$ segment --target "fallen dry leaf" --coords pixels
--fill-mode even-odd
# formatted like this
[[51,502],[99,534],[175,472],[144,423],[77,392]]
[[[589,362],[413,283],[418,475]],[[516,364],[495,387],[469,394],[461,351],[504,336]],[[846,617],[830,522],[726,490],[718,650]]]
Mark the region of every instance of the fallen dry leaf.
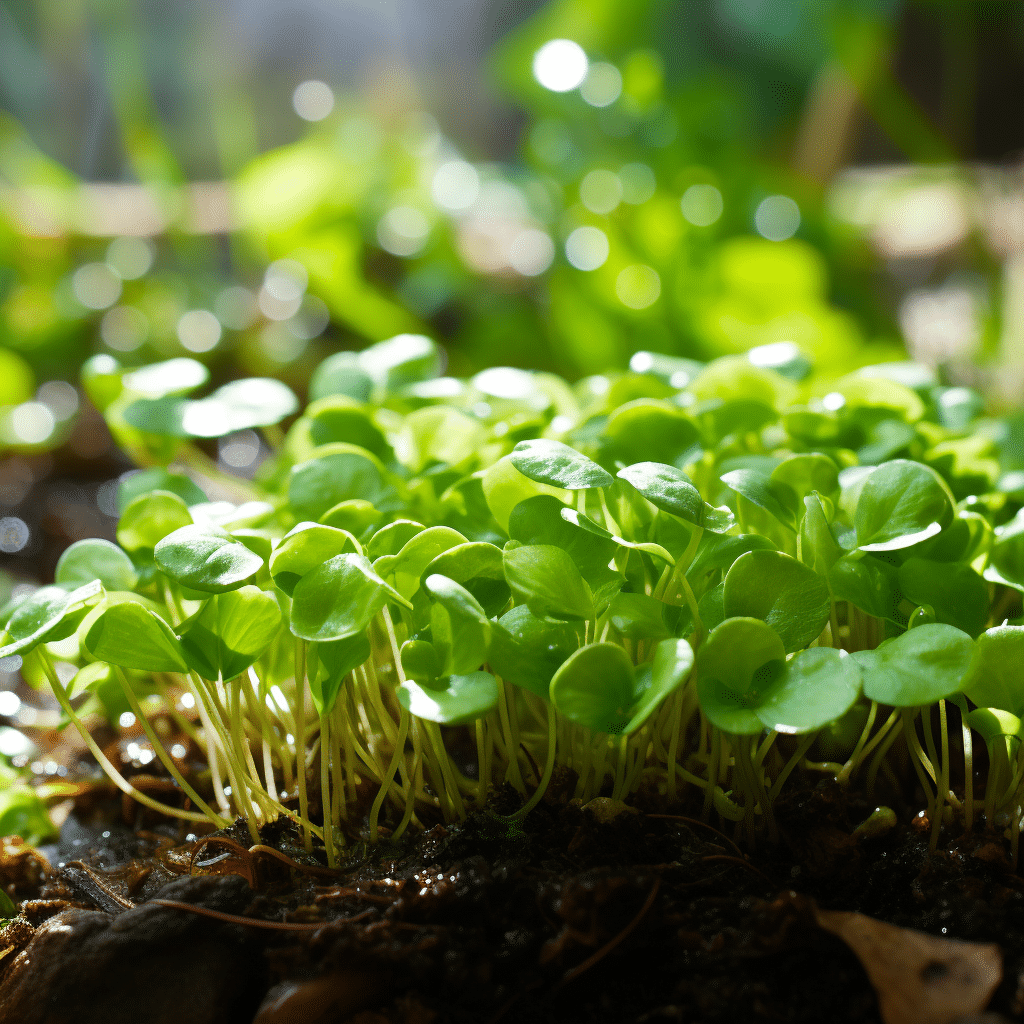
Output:
[[858,913],[814,909],[819,926],[837,936],[851,948],[862,964],[876,992],[884,1024],[950,1024],[959,1018],[981,1012],[987,1005],[1002,976],[1002,956],[998,945],[974,943],[938,937],[914,930],[901,928]]

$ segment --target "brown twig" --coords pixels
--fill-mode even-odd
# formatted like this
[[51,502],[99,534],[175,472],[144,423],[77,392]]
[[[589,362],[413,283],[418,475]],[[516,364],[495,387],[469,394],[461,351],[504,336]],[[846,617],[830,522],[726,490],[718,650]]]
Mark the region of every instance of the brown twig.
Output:
[[740,857],[736,857],[724,855],[712,855],[701,858],[701,862],[705,863],[713,861],[722,861],[740,864],[752,872],[758,875],[767,882],[769,886],[775,887],[776,883],[771,880],[766,874],[749,862]]
[[260,844],[251,846],[247,852],[252,855],[263,855],[272,857],[287,865],[291,868],[311,875],[323,877],[336,877],[342,873],[338,870],[315,865],[302,864],[289,857],[280,851],[272,847]]
[[662,814],[648,814],[645,816],[652,819],[669,820],[675,820],[702,827],[717,835],[726,841],[737,853],[741,857],[743,856],[742,852],[735,842],[715,827],[698,819],[694,819],[686,816]]
[[[316,923],[284,922],[273,922],[226,913],[182,902],[157,898],[149,901],[149,903],[190,912],[234,924],[275,930],[296,931],[316,931],[335,923],[333,920]],[[358,921],[373,913],[371,909],[349,918],[338,919],[346,923]]]
[[641,920],[652,907],[660,887],[660,879],[655,877],[651,890],[643,905],[633,918],[617,935],[584,961],[565,975],[560,983],[559,988],[569,984],[605,957],[633,931]]
[[354,897],[358,898],[371,902],[389,906],[396,902],[394,898],[366,893],[350,888],[339,887],[320,894],[315,897],[316,902],[328,900],[335,898]]

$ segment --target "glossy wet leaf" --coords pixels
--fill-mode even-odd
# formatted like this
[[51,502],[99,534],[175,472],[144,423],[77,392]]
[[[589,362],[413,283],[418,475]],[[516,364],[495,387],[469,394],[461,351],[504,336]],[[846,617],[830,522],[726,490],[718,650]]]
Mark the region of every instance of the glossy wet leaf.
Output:
[[336,702],[341,687],[349,673],[367,661],[371,655],[371,646],[365,632],[360,632],[340,640],[318,643],[315,650],[320,666],[320,671],[309,673],[310,692],[318,715],[329,714]]
[[676,516],[685,522],[716,533],[725,533],[733,524],[732,514],[726,509],[714,508],[703,501],[698,490],[683,471],[673,466],[651,462],[644,462],[625,467],[616,474],[631,485],[645,498],[661,510]]
[[560,714],[576,724],[597,732],[616,734],[621,732],[627,723],[634,700],[635,678],[632,662],[623,648],[616,643],[595,643],[581,648],[571,655],[555,673],[550,684],[550,700]]
[[571,557],[563,549],[548,545],[515,545],[511,544],[504,549],[503,558],[506,578],[516,601],[527,605],[537,618],[567,621],[593,619],[596,614],[593,594]]
[[901,624],[899,607],[902,597],[899,587],[897,568],[874,557],[851,554],[838,559],[827,574],[828,585],[834,599],[847,601],[869,615]]
[[402,334],[371,346],[358,354],[358,366],[380,387],[389,391],[420,381],[432,379],[440,374],[443,357],[436,343],[426,336],[411,334]]
[[615,479],[599,465],[566,444],[549,439],[519,441],[508,458],[519,472],[536,482],[573,491],[609,487]]
[[630,710],[630,717],[622,731],[628,735],[640,728],[662,702],[684,684],[694,666],[694,652],[687,640],[672,638],[663,640],[655,648],[652,662],[640,667],[635,674],[633,700]]
[[[58,831],[50,817],[45,803],[33,787],[25,785],[14,785],[0,792],[0,836],[19,836],[30,846],[38,845],[56,836]],[[5,910],[0,907],[0,917],[17,917],[17,909],[12,914],[9,907]],[[8,896],[7,903],[11,902]]]
[[628,540],[609,531],[577,509],[563,506],[559,511],[560,518],[578,528],[603,539],[612,541],[616,546],[640,551],[653,556],[669,564],[674,564],[674,559],[670,552],[660,545],[653,542]]
[[974,647],[972,640],[965,632],[945,624],[924,624],[884,643],[875,650],[859,651],[852,655],[862,669],[864,693],[869,699],[896,707],[910,707],[929,704],[958,692],[970,665]]
[[366,554],[372,560],[386,554],[397,554],[408,541],[426,528],[423,524],[407,519],[398,519],[393,522],[385,525],[375,532],[366,545]]
[[486,613],[470,592],[448,577],[435,573],[425,578],[424,587],[431,601],[430,617],[432,642],[442,664],[441,675],[462,674],[478,668],[486,660],[491,633],[491,623]]
[[317,520],[327,511],[342,501],[354,499],[367,500],[380,510],[393,503],[393,493],[385,482],[385,473],[379,461],[368,452],[353,445],[339,443],[329,446],[331,451],[293,467],[288,484],[288,500],[295,514],[302,519]]
[[627,465],[649,461],[679,466],[700,454],[701,438],[699,428],[682,410],[666,402],[654,399],[640,398],[616,407],[610,414],[604,426],[601,439],[602,461],[609,465],[619,462]]
[[765,687],[761,687],[755,712],[764,726],[782,733],[802,733],[814,731],[840,718],[853,706],[861,692],[861,673],[858,664],[846,652],[827,647],[817,647],[801,651],[779,668]]
[[360,499],[348,499],[337,504],[322,515],[319,520],[321,524],[344,530],[361,540],[365,539],[375,525],[380,522],[381,514],[370,502]]
[[489,616],[498,615],[506,607],[511,595],[511,591],[505,580],[502,550],[494,544],[481,541],[472,541],[456,545],[437,555],[428,565],[421,576],[421,580],[427,576],[436,573],[446,576],[465,587],[481,605]]
[[459,725],[474,721],[487,715],[497,707],[498,697],[497,680],[485,671],[476,671],[463,675],[455,675],[441,678],[431,684],[410,680],[400,686],[397,693],[399,702],[415,717],[445,725]]
[[582,630],[577,624],[561,622],[553,623],[538,618],[524,605],[518,605],[505,614],[493,627],[488,658],[491,668],[502,679],[529,690],[548,701],[550,680],[558,668],[582,643]]
[[87,538],[71,544],[61,555],[55,570],[55,583],[71,589],[98,579],[106,590],[132,590],[138,582],[138,575],[130,558],[119,546],[101,538]]
[[952,521],[954,509],[948,490],[934,471],[918,463],[902,460],[895,460],[881,465],[867,477],[860,490],[853,519],[858,547],[868,551],[889,551],[908,547],[937,534]]
[[495,463],[485,471],[481,479],[484,499],[491,513],[501,529],[507,533],[509,526],[509,518],[514,508],[521,502],[529,498],[544,494],[554,497],[564,504],[569,504],[571,500],[570,492],[531,480],[516,469],[508,455]]
[[918,605],[927,605],[933,609],[937,621],[953,625],[975,638],[984,630],[989,614],[989,587],[983,578],[969,566],[928,560],[920,558],[910,558],[900,566],[898,573],[899,586],[905,598]]
[[184,435],[205,438],[220,437],[232,432],[277,424],[298,410],[298,402],[293,392],[283,382],[270,378],[247,378],[226,383],[209,397],[184,403],[181,415],[181,428]]
[[117,541],[128,553],[150,552],[166,536],[181,528],[193,524],[193,519],[181,497],[173,493],[157,490],[148,494],[142,495],[130,502],[122,514],[117,527]]
[[608,618],[613,627],[622,637],[630,640],[663,639],[672,635],[665,621],[666,603],[641,593],[619,593],[611,601],[608,608]]
[[204,492],[188,477],[183,474],[170,472],[162,467],[151,468],[127,474],[118,482],[116,503],[119,514],[123,516],[126,509],[135,499],[156,491],[165,491],[179,496],[187,507],[203,503],[208,500]]
[[347,552],[356,552],[358,546],[353,537],[344,530],[309,522],[302,522],[292,528],[275,548],[269,559],[269,570],[277,586],[290,596],[300,578],[333,556]]
[[838,489],[838,470],[834,461],[826,456],[818,453],[806,453],[794,455],[785,459],[772,471],[770,478],[773,483],[788,486],[801,502],[814,491],[826,496],[834,494]]
[[427,567],[440,554],[466,542],[466,538],[457,531],[445,526],[434,526],[417,533],[408,540],[397,554],[382,556],[374,561],[374,569],[382,578],[392,581],[397,591],[407,598],[411,598],[419,588],[421,579]]
[[820,634],[829,618],[831,603],[828,587],[823,578],[801,562],[781,552],[764,550],[746,552],[736,560],[725,577],[724,610],[727,617],[749,617],[762,619],[775,630],[789,653],[805,647]]
[[154,550],[155,560],[162,570],[183,585],[197,591],[214,593],[232,590],[251,580],[264,565],[263,559],[244,544],[230,535],[227,531],[212,525],[196,524],[182,527],[160,540]]
[[254,586],[246,586],[237,590],[215,595],[207,601],[199,612],[184,623],[179,631],[181,645],[190,666],[206,679],[215,680],[220,676],[227,680],[240,675],[260,658],[276,637],[282,622],[281,610],[273,596]]
[[790,485],[782,480],[775,480],[770,476],[754,469],[736,469],[723,475],[720,480],[728,487],[790,529],[795,531],[797,524],[798,499],[796,493]]
[[800,526],[801,546],[801,556],[804,562],[816,572],[825,576],[845,553],[835,536],[832,529],[834,510],[827,498],[823,498],[820,494],[814,492],[803,499],[804,513]]
[[209,372],[205,365],[191,358],[180,357],[145,366],[123,374],[122,381],[125,389],[144,397],[154,399],[169,395],[185,395],[205,384],[209,378]]
[[988,629],[977,638],[969,665],[961,687],[963,694],[978,706],[999,709],[1017,714],[1024,713],[1024,626],[1002,625]]
[[739,735],[756,735],[762,731],[763,724],[754,709],[759,701],[759,687],[767,685],[785,662],[785,649],[779,636],[763,620],[752,618],[729,618],[712,630],[698,651],[695,668],[700,706],[712,724],[723,731]]
[[39,588],[17,606],[6,623],[4,633],[0,635],[0,659],[16,654],[26,654],[40,643],[64,639],[74,632],[92,604],[102,595],[102,586],[98,579],[69,592],[64,586],[48,586]]
[[120,667],[152,672],[186,672],[188,665],[179,641],[165,621],[148,609],[133,601],[106,605],[95,619],[84,638],[84,645],[95,658]]
[[407,678],[419,681],[429,681],[443,675],[443,661],[432,643],[421,639],[412,639],[407,641],[401,646],[400,654],[403,670]]
[[305,640],[316,641],[340,640],[363,631],[389,599],[405,601],[377,575],[366,557],[350,553],[335,556],[300,579],[293,592],[290,627],[293,634]]
[[602,536],[575,524],[577,517],[564,516],[565,507],[556,499],[547,495],[539,495],[522,502],[513,509],[509,519],[508,530],[511,538],[527,545],[548,545],[557,547],[567,553],[591,589],[596,606],[603,608],[624,582],[622,574],[611,568],[610,563],[617,553],[617,545],[610,535]]

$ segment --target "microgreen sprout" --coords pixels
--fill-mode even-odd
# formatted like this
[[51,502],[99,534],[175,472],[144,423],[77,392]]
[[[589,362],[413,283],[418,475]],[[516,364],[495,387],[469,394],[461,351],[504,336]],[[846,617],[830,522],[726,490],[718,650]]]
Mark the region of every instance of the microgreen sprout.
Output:
[[[799,384],[736,356],[693,368],[680,389],[653,372],[626,374],[611,388],[576,387],[517,370],[515,394],[480,402],[484,380],[430,388],[444,361],[429,339],[403,335],[361,353],[328,359],[313,377],[311,403],[283,433],[275,426],[298,410],[293,395],[271,380],[239,381],[203,398],[189,397],[207,378],[190,359],[109,375],[93,396],[122,445],[152,467],[121,484],[117,541],[79,540],[60,558],[55,581],[3,609],[0,657],[18,653],[39,669],[101,766],[125,793],[152,810],[219,828],[242,816],[258,845],[261,826],[284,814],[336,865],[344,845],[452,821],[517,794],[519,818],[541,802],[558,768],[572,770],[576,798],[650,796],[694,803],[752,843],[776,838],[775,805],[790,779],[830,774],[843,786],[909,785],[921,791],[935,849],[949,817],[1006,829],[1015,858],[1024,810],[1024,625],[1014,622],[1024,590],[1024,516],[1019,493],[1000,489],[996,424],[941,420],[942,387],[857,373],[826,386],[845,401],[825,408],[814,377]],[[103,686],[121,692],[180,794],[160,801],[140,791],[103,755],[85,720]],[[253,481],[226,479],[195,442],[242,426],[263,430],[271,453]],[[203,749],[210,773],[194,777],[167,751],[151,716],[162,705]],[[79,674],[62,684],[50,648],[76,649]],[[973,793],[973,760],[984,751],[988,765],[984,794]],[[966,791],[951,786],[957,757],[965,762]],[[205,492],[226,487],[233,501],[209,501]]]

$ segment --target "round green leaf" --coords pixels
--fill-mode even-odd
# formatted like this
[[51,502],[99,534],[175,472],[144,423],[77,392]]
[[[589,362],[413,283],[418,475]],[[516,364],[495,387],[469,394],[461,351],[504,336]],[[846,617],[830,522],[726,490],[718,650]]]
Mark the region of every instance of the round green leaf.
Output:
[[433,644],[425,640],[417,639],[404,641],[400,653],[403,670],[407,678],[422,681],[430,681],[439,677],[443,674],[443,662]]
[[601,439],[602,460],[610,465],[617,462],[629,465],[646,461],[675,465],[681,465],[699,455],[701,438],[697,426],[679,407],[666,402],[648,398],[639,398],[621,405],[611,411],[604,426]]
[[401,334],[371,346],[358,354],[357,359],[360,369],[367,373],[376,384],[388,391],[393,391],[409,384],[434,378],[440,374],[443,363],[443,354],[435,342],[424,335]]
[[292,633],[300,638],[312,641],[338,640],[362,632],[394,592],[374,571],[368,559],[358,554],[345,553],[336,556],[302,577],[294,589],[290,624]]
[[520,473],[537,482],[573,491],[609,487],[613,482],[612,476],[596,463],[567,445],[551,439],[536,439],[518,442],[509,457],[511,462]]
[[792,487],[783,480],[776,480],[760,470],[749,468],[742,468],[725,473],[720,479],[728,487],[790,529],[795,531],[797,523],[798,499]]
[[1019,587],[1024,584],[1024,508],[1010,522],[998,528],[992,550],[991,564],[1002,577]]
[[999,709],[1017,714],[1024,713],[1024,675],[1021,670],[1024,665],[1024,626],[1002,625],[987,630],[977,638],[970,663],[961,687],[965,696],[978,706]]
[[393,502],[393,493],[385,483],[384,469],[377,459],[368,452],[353,445],[339,443],[328,446],[331,451],[293,467],[289,478],[288,491],[289,503],[294,513],[300,518],[314,521],[340,502],[356,498],[366,500],[382,511]]
[[119,546],[101,538],[89,538],[74,542],[61,555],[55,571],[55,582],[66,587],[75,587],[98,579],[106,590],[132,590],[138,582],[138,575],[130,558]]
[[310,690],[318,715],[328,714],[334,707],[342,684],[349,673],[369,659],[371,655],[370,642],[365,632],[360,632],[340,640],[318,643],[315,648],[320,670],[309,673]]
[[374,569],[382,578],[392,581],[397,591],[407,598],[411,598],[419,588],[421,579],[427,567],[439,554],[466,542],[466,538],[456,530],[443,526],[434,526],[417,533],[408,540],[397,554],[380,556],[374,563]]
[[814,731],[840,718],[853,706],[861,693],[861,673],[856,661],[845,652],[824,646],[801,651],[784,664],[767,685],[762,688],[755,712],[764,726],[782,733],[802,733]]
[[619,592],[611,601],[608,608],[608,617],[613,627],[622,637],[632,640],[654,639],[661,640],[672,635],[665,621],[666,604],[651,596],[640,593],[623,593]]
[[838,559],[828,572],[827,578],[829,587],[835,600],[844,600],[870,615],[902,625],[898,610],[902,597],[898,583],[898,573],[895,567],[872,556],[855,552]]
[[759,688],[769,683],[785,660],[785,650],[781,640],[771,627],[760,619],[744,617],[726,619],[712,630],[698,651],[695,668],[700,706],[712,724],[726,732],[742,735],[757,735],[764,727],[754,711],[760,699]]
[[106,604],[84,637],[84,644],[91,654],[99,660],[126,668],[155,672],[186,672],[188,666],[178,639],[164,620],[142,605],[132,601]]
[[469,591],[448,577],[438,574],[432,574],[426,578],[424,585],[432,603],[430,616],[432,643],[441,661],[443,674],[463,674],[478,668],[486,660],[492,625],[484,610]]
[[374,533],[367,543],[366,548],[366,554],[372,561],[383,555],[398,553],[411,538],[425,529],[422,524],[408,519],[398,519],[382,527]]
[[1018,716],[997,708],[979,707],[965,714],[964,721],[981,735],[987,744],[991,745],[1001,739],[1021,741],[1024,736],[1024,724]]
[[893,460],[878,467],[866,478],[860,490],[853,519],[858,547],[868,551],[888,551],[908,547],[937,534],[952,521],[954,509],[948,489],[935,471],[919,463],[906,460]]
[[181,357],[145,366],[124,374],[122,381],[125,389],[147,398],[155,399],[170,395],[184,395],[202,386],[209,378],[209,372],[205,365],[191,358]]
[[494,544],[482,541],[473,541],[457,545],[437,555],[428,565],[421,576],[421,581],[433,573],[444,575],[463,585],[475,598],[489,615],[498,615],[508,603],[511,592],[505,580],[502,550]]
[[332,395],[345,395],[359,402],[368,401],[372,393],[373,381],[369,374],[359,366],[357,354],[345,351],[336,353],[322,361],[317,367],[310,380],[309,393],[310,400],[317,400]]
[[803,453],[786,458],[772,471],[770,479],[773,483],[787,486],[802,500],[813,492],[825,495],[833,495],[838,489],[838,470],[834,461],[821,453]]
[[636,672],[633,703],[630,712],[630,719],[623,729],[626,734],[632,733],[644,723],[659,704],[679,688],[686,681],[694,664],[694,652],[687,640],[672,638],[664,640],[656,646],[653,661]]
[[970,637],[959,629],[945,624],[925,624],[911,630],[871,651],[860,651],[852,655],[862,669],[864,693],[869,699],[895,707],[910,707],[929,704],[958,692],[971,663],[974,645]]
[[175,531],[193,523],[193,519],[181,497],[173,493],[157,490],[132,500],[121,515],[117,529],[117,542],[129,553],[152,551],[163,538]]
[[277,586],[290,596],[301,577],[334,556],[348,551],[353,552],[358,551],[358,545],[354,538],[344,530],[309,522],[302,522],[289,531],[274,550],[269,559],[269,570]]
[[488,508],[503,531],[508,532],[510,514],[519,503],[529,498],[542,494],[547,494],[557,498],[564,504],[568,504],[572,501],[570,492],[541,483],[535,482],[518,471],[509,456],[505,456],[486,470],[481,479],[484,498]]
[[42,642],[50,642],[66,638],[73,633],[93,602],[102,594],[102,586],[99,580],[94,580],[71,592],[60,586],[47,586],[39,588],[17,606],[6,623],[4,635],[0,635],[0,658],[26,653]]
[[551,681],[549,690],[551,702],[560,713],[574,723],[594,731],[613,734],[620,733],[628,722],[634,698],[634,670],[629,656],[620,645],[608,643],[597,643],[582,647],[569,657],[555,673]]
[[559,620],[592,620],[596,614],[593,594],[571,557],[563,549],[548,545],[520,545],[511,541],[504,550],[503,557],[506,579],[517,601],[526,604],[537,618]]
[[400,703],[415,717],[440,724],[453,726],[465,724],[486,716],[498,706],[498,689],[496,679],[487,672],[477,671],[464,675],[455,675],[438,679],[432,684],[408,680],[399,687],[397,695]]
[[704,502],[699,492],[684,472],[671,465],[652,462],[643,462],[621,468],[616,475],[631,485],[645,498],[661,510],[676,516],[686,522],[716,533],[725,533],[733,524],[732,515],[725,509],[716,509]]
[[228,382],[207,398],[186,403],[183,415],[182,426],[187,435],[199,437],[219,437],[231,432],[276,424],[298,410],[298,401],[291,389],[278,380],[270,378],[249,378]]
[[197,614],[185,622],[179,630],[181,645],[190,666],[206,679],[216,680],[219,676],[226,680],[235,678],[257,661],[276,637],[282,622],[281,610],[273,596],[254,586],[246,586],[234,591],[213,595]]
[[556,670],[582,643],[582,632],[577,625],[562,622],[554,623],[537,618],[526,605],[517,605],[493,625],[489,654],[490,668],[503,679],[524,688],[545,700],[549,699],[549,683]]
[[725,578],[724,609],[726,617],[746,617],[762,619],[775,630],[789,653],[805,647],[820,634],[829,618],[831,603],[828,587],[824,579],[797,559],[778,551],[754,550],[741,555],[733,564]]
[[183,585],[197,591],[216,593],[236,589],[254,576],[264,565],[263,559],[224,530],[211,524],[196,524],[182,527],[160,540],[154,550],[155,561],[167,574]]
[[927,605],[933,609],[937,620],[956,627],[976,638],[984,629],[989,617],[989,589],[984,579],[968,565],[933,561],[920,558],[910,558],[898,570],[898,582],[904,597],[917,605]]
[[138,498],[156,491],[164,491],[178,495],[188,508],[208,501],[207,496],[189,477],[179,473],[172,473],[161,467],[150,468],[126,474],[120,479],[117,489],[116,504],[119,514],[123,515],[129,504]]

